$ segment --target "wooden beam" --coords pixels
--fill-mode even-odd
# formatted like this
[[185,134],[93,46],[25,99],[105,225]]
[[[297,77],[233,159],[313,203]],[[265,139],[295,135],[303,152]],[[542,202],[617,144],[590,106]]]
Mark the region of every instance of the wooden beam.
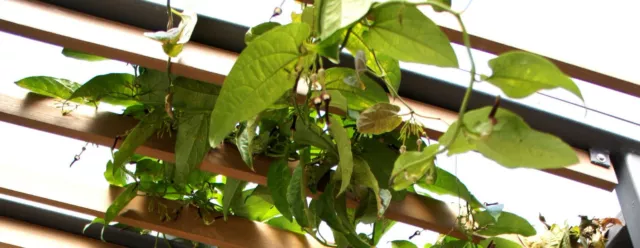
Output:
[[[160,48],[159,43],[143,36],[144,30],[38,2],[32,1],[4,0],[0,4],[0,29],[30,38],[131,63],[158,70],[166,70],[166,57]],[[182,55],[172,66],[172,73],[207,82],[221,84],[236,60],[237,54],[191,42],[185,45]],[[612,191],[618,182],[612,167],[608,169],[591,164],[588,154],[584,151],[575,149],[581,162],[566,168],[546,171],[550,173],[606,190]],[[423,115],[438,117],[450,123],[456,120],[458,114],[441,108],[406,99],[416,111]],[[446,130],[447,125],[440,121],[421,118],[422,123],[427,127],[427,134],[433,138],[438,138]],[[248,171],[243,175],[247,178],[252,177],[253,181],[262,180]]]
[[0,247],[84,247],[107,248],[116,248],[122,246],[101,242],[101,241],[73,234],[50,228],[45,227],[5,217],[0,216]]
[[[312,238],[290,232],[270,226],[264,223],[254,222],[244,218],[232,216],[226,221],[219,220],[208,226],[203,224],[199,217],[196,209],[192,207],[185,208],[176,220],[162,222],[157,214],[148,211],[148,204],[157,203],[158,199],[142,196],[138,196],[129,203],[115,220],[124,224],[160,232],[207,244],[224,247],[324,247]],[[28,170],[18,165],[10,165],[0,162],[0,193],[64,209],[94,216],[103,216],[117,195],[124,189],[103,184],[88,184],[63,171],[55,172],[47,171],[46,173]],[[4,242],[2,234],[11,230],[5,230],[0,218],[0,242]],[[169,206],[173,206],[170,202],[165,201]],[[50,247],[46,245],[37,247]]]

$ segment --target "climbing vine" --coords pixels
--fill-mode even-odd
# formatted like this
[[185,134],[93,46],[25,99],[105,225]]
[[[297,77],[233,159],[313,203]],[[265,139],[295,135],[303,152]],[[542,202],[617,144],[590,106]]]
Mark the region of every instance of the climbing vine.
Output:
[[[177,12],[167,0],[168,30],[144,34],[160,42],[163,50],[168,56],[166,73],[133,65],[132,73],[115,73],[97,76],[82,85],[65,79],[42,76],[29,77],[18,81],[18,85],[40,94],[64,99],[64,114],[72,114],[74,104],[88,104],[98,107],[100,102],[126,106],[124,114],[140,120],[136,127],[115,138],[113,159],[107,163],[104,175],[108,183],[125,188],[104,216],[93,222],[110,223],[131,199],[140,194],[156,198],[148,207],[164,221],[179,219],[181,208],[195,206],[204,224],[226,219],[230,214],[268,223],[298,233],[308,233],[325,245],[343,247],[369,247],[377,245],[381,236],[395,223],[383,216],[391,202],[402,200],[406,194],[432,194],[457,196],[464,202],[455,226],[467,239],[443,236],[435,247],[511,247],[501,238],[490,238],[477,245],[470,241],[474,235],[495,236],[505,234],[532,236],[537,233],[528,222],[515,214],[503,211],[501,205],[485,204],[478,200],[456,176],[438,167],[435,156],[446,153],[451,156],[475,151],[503,166],[513,168],[556,169],[579,162],[573,149],[558,138],[532,129],[515,113],[501,107],[499,98],[494,105],[476,109],[467,109],[475,82],[486,82],[496,86],[510,98],[523,98],[543,89],[562,88],[582,99],[581,93],[575,83],[552,63],[540,56],[520,51],[507,52],[489,61],[490,76],[477,73],[468,33],[460,13],[450,8],[451,1],[435,0],[422,1],[317,0],[312,4],[301,3],[301,12],[292,13],[292,23],[284,24],[269,21],[250,28],[245,37],[246,46],[221,86],[171,74],[172,57],[178,57],[189,39],[197,21],[195,11]],[[437,141],[430,141],[419,118],[438,118],[420,115],[397,94],[402,81],[400,61],[459,69],[458,59],[446,35],[420,10],[419,6],[431,6],[434,10],[452,15],[458,22],[471,66],[468,85],[459,110],[459,117]],[[249,187],[245,181],[201,171],[197,169],[211,148],[218,148],[224,144],[235,144],[246,166],[253,170],[256,156],[270,157],[266,186]],[[175,135],[175,161],[164,161],[135,154],[136,149],[154,136]],[[64,56],[91,61],[106,59],[65,48]],[[332,229],[335,242],[330,243],[318,232],[321,221]],[[351,54],[355,62],[353,67],[339,67],[344,52]],[[355,228],[360,223],[373,224],[373,233],[358,233]],[[416,247],[409,241],[393,241],[393,247]],[[308,190],[318,196],[309,203],[307,197]],[[347,201],[356,201],[356,209],[347,209]],[[182,20],[177,28],[173,26],[173,17]],[[283,14],[278,6],[271,17]],[[297,164],[291,171],[289,164]]]

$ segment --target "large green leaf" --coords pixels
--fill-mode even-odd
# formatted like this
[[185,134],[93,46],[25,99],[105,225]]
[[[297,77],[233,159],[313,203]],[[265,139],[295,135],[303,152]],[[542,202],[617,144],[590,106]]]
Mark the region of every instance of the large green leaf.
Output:
[[394,240],[396,241],[391,241],[391,247],[394,248],[417,248],[417,246],[411,242],[407,240]]
[[377,103],[388,103],[389,99],[383,88],[377,83],[367,76],[363,75],[359,77],[367,88],[363,90],[357,86],[359,85],[355,70],[348,68],[336,67],[325,70],[325,86],[327,90],[335,90],[340,91],[347,100],[347,105],[349,109],[356,110],[363,110]]
[[253,27],[249,29],[245,35],[244,39],[246,44],[248,44],[261,35],[277,27],[281,26],[281,24],[276,22],[265,22]]
[[165,97],[167,93],[167,89],[169,86],[169,80],[167,74],[164,72],[159,71],[150,69],[145,69],[138,77],[136,80],[136,85],[135,85],[137,93],[137,100],[142,103],[152,105],[163,105],[165,102]]
[[113,156],[113,169],[114,173],[124,167],[125,163],[128,163],[134,154],[135,150],[149,139],[163,125],[163,121],[166,115],[166,113],[160,109],[156,109],[143,118],[129,133]]
[[257,191],[268,191],[260,186],[259,185],[256,189],[243,191],[242,194],[238,194],[238,197],[235,197],[231,204],[233,210],[234,216],[238,216],[246,218],[251,220],[256,221],[262,222],[272,218],[280,214],[271,202],[267,201],[266,197],[254,194]]
[[498,237],[492,237],[481,241],[479,244],[486,248],[490,247],[488,245],[493,242],[495,248],[519,248],[523,247],[519,244],[513,241]]
[[448,195],[460,197],[460,198],[465,200],[472,208],[476,208],[483,207],[483,204],[475,198],[464,184],[454,175],[440,168],[436,168],[436,179],[433,184],[429,184],[424,180],[419,181],[418,184],[419,186],[432,192],[441,195]]
[[364,134],[380,134],[392,131],[396,128],[402,123],[402,119],[399,115],[400,107],[392,104],[386,103],[378,103],[367,109],[361,113],[356,123],[357,125],[358,131]]
[[273,218],[267,221],[266,223],[272,226],[273,226],[289,231],[300,234],[304,234],[304,232],[301,227],[302,226],[298,225],[295,221],[292,221],[282,216],[279,217]]
[[496,221],[489,211],[483,211],[478,213],[472,214],[475,221],[481,229],[478,232],[478,234],[490,236],[495,236],[503,234],[517,234],[525,236],[532,236],[536,234],[536,231],[527,220],[519,216],[512,213],[503,211],[497,221]]
[[351,142],[347,133],[343,126],[338,123],[340,123],[336,118],[332,116],[330,121],[334,124],[329,126],[329,130],[330,130],[337,145],[339,157],[338,167],[336,172],[339,173],[339,177],[342,182],[340,188],[338,195],[339,195],[346,191],[350,183],[354,168],[353,156],[351,149]]
[[368,12],[373,0],[322,0],[317,8],[319,12],[318,17],[320,29],[320,39],[324,40],[340,29],[348,26],[362,18]]
[[373,235],[372,239],[373,241],[373,245],[377,245],[383,235],[395,225],[396,221],[384,218],[377,220],[374,224],[373,231]]
[[375,195],[377,211],[377,216],[380,217],[383,215],[386,209],[381,199],[380,193],[380,188],[374,174],[372,173],[371,169],[365,160],[361,157],[355,156],[353,159],[354,165],[352,178],[355,185],[360,185],[365,186],[371,189]]
[[108,161],[107,164],[105,172],[103,174],[105,178],[109,184],[122,187],[123,186],[127,184],[127,177],[123,167],[119,168],[119,169],[114,171],[113,161]]
[[67,48],[63,48],[62,53],[64,56],[75,59],[87,61],[92,62],[107,60],[109,59],[95,55],[90,54]]
[[[217,85],[186,78],[182,77],[179,77],[173,80],[174,87],[173,88],[172,106],[179,111],[194,112],[202,112],[210,114],[216,103],[221,87]],[[164,101],[164,95],[162,95],[162,101]],[[166,78],[165,74],[164,78]]]
[[401,154],[394,163],[394,167],[391,176],[391,187],[395,190],[401,190],[406,188],[415,183],[427,173],[428,171],[435,170],[435,165],[434,163],[435,155],[439,147],[438,143],[425,148],[423,152],[412,151],[408,151]]
[[92,101],[96,102],[101,101],[118,105],[131,105],[136,103],[137,92],[138,88],[135,87],[134,76],[130,74],[122,73],[112,73],[110,74],[100,75],[93,78],[74,91],[68,100],[73,100],[77,98],[84,98],[88,101]]
[[358,236],[353,223],[353,220],[346,207],[346,194],[342,194],[337,196],[334,207],[337,216],[340,221],[346,232],[344,232],[345,238],[349,241],[350,245],[356,248],[367,248],[372,247],[368,243]]
[[81,87],[81,85],[75,82],[69,80],[51,77],[43,76],[33,76],[31,77],[24,78],[14,83],[16,83],[19,86],[26,89],[38,94],[56,98],[67,99],[71,96],[74,91]]
[[370,167],[375,168],[372,172],[375,176],[381,188],[388,188],[390,177],[393,169],[394,163],[399,155],[397,151],[392,149],[382,141],[389,140],[395,141],[395,139],[390,137],[389,139],[376,136],[372,138],[361,137],[360,144],[362,147],[362,153],[359,155],[366,160]]
[[294,23],[275,28],[257,38],[247,46],[240,55],[226,79],[221,90],[218,103],[211,114],[211,126],[209,134],[210,146],[217,147],[233,129],[238,122],[244,121],[254,116],[274,103],[288,90],[292,88],[296,77],[294,69],[304,55],[300,51],[300,46],[309,37],[310,29],[308,25],[303,23]]
[[310,121],[305,123],[301,120],[297,120],[296,124],[296,128],[293,137],[295,142],[301,144],[312,145],[321,149],[329,152],[336,156],[339,154],[332,140],[328,135],[324,133],[320,127]]
[[287,190],[289,186],[291,179],[291,173],[287,163],[285,159],[281,159],[275,161],[270,164],[269,170],[267,176],[267,185],[272,197],[275,206],[286,219],[290,221],[293,221],[289,203],[287,199]]
[[355,56],[358,51],[363,51],[365,55],[367,67],[377,74],[379,76],[386,76],[383,78],[387,79],[389,84],[396,90],[398,90],[401,82],[401,69],[399,63],[399,61],[383,53],[377,52],[373,50],[365,43],[364,34],[367,29],[364,25],[357,23],[352,28],[347,41],[346,48]]
[[103,226],[103,230],[111,221],[113,221],[120,212],[131,200],[137,196],[137,192],[138,184],[131,184],[126,187],[124,191],[118,195],[114,201],[110,205],[105,214],[104,220],[105,226]]
[[243,160],[247,166],[253,170],[253,156],[254,152],[253,145],[253,141],[256,135],[256,130],[259,125],[258,117],[248,120],[244,128],[236,138],[236,145],[238,149]]
[[243,181],[236,179],[227,177],[224,187],[223,195],[222,200],[223,214],[225,221],[235,197],[242,197],[242,192],[247,183]]
[[175,179],[177,183],[182,183],[186,181],[187,177],[193,170],[197,170],[210,148],[208,144],[207,135],[210,121],[209,114],[205,113],[188,113],[180,116],[175,147],[176,168],[175,173]]
[[484,80],[500,88],[507,96],[515,98],[522,98],[530,95],[541,89],[551,89],[559,87],[564,89],[583,99],[580,90],[576,84],[555,65],[545,58],[535,54],[521,51],[512,51],[500,55],[500,56],[489,61],[489,65],[493,72],[491,76]]
[[378,6],[372,10],[372,16],[375,22],[364,36],[365,43],[375,50],[381,52],[401,61],[421,63],[444,67],[458,67],[458,63],[457,58],[446,35],[440,29],[437,25],[423,14],[414,6],[401,3],[391,3]]
[[[309,227],[310,225],[308,218],[308,211],[309,211],[306,200],[306,187],[304,172],[304,164],[302,160],[294,170],[287,191],[287,199],[290,205],[290,208],[296,221],[300,226],[305,227]],[[308,153],[308,149],[304,149],[302,153]]]
[[[491,128],[491,132],[481,137],[475,134],[470,134],[466,131],[462,131],[454,144],[462,144],[463,149],[458,148],[456,153],[475,149],[486,157],[495,161],[503,166],[512,168],[519,167],[524,167],[540,169],[549,169],[565,167],[577,163],[578,159],[574,150],[557,137],[531,129],[521,117],[505,109],[499,109],[495,115],[495,125]],[[464,119],[466,128],[472,129],[487,122],[491,107],[487,107],[467,112]],[[456,122],[449,129],[440,139],[440,143],[446,144],[450,141]]]

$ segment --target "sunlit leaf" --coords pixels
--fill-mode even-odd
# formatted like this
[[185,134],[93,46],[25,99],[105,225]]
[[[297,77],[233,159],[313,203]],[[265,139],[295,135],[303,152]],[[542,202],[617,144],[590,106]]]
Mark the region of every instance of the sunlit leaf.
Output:
[[78,89],[81,85],[75,82],[65,79],[43,76],[33,76],[31,77],[24,78],[14,83],[16,83],[19,86],[26,89],[38,94],[51,97],[65,99],[69,99],[73,92]]
[[488,211],[482,211],[473,215],[475,221],[481,229],[477,233],[483,235],[494,236],[504,234],[517,234],[525,236],[532,236],[536,234],[536,231],[527,220],[519,216],[509,212],[502,212],[497,222]]
[[300,51],[300,47],[310,34],[310,29],[308,25],[303,23],[294,23],[275,28],[254,40],[243,50],[226,79],[221,90],[218,103],[211,114],[211,125],[209,134],[210,146],[217,147],[234,128],[236,123],[247,120],[270,106],[283,95],[286,91],[291,89],[296,76],[294,70],[303,55]]
[[459,197],[467,202],[472,208],[476,208],[483,207],[483,205],[468,189],[456,176],[440,168],[436,168],[436,178],[434,184],[427,184],[423,179],[418,182],[419,187],[429,190],[431,192],[441,195],[448,195],[455,196]]
[[180,15],[181,21],[178,27],[172,28],[168,31],[146,32],[145,31],[144,35],[152,39],[159,41],[163,43],[162,47],[166,54],[171,57],[177,57],[182,50],[184,45],[189,41],[193,31],[197,22],[197,13],[192,11],[186,10]]
[[493,242],[496,248],[520,248],[523,246],[518,243],[513,241],[498,237],[491,237],[484,240],[480,241],[479,245],[481,245],[486,248],[487,248],[489,244]]
[[[188,112],[202,112],[210,114],[215,105],[217,99],[220,92],[221,87],[217,85],[186,78],[184,77],[178,77],[172,81],[174,85],[173,90],[172,105],[176,110]],[[161,94],[163,104],[165,94]],[[163,77],[166,78],[166,73]]]
[[389,99],[383,88],[365,74],[360,77],[365,86],[364,90],[358,87],[359,83],[357,82],[358,78],[355,71],[350,68],[335,67],[325,70],[325,86],[327,90],[335,90],[340,91],[347,101],[348,108],[354,110],[363,110],[377,103],[388,103]]
[[114,171],[113,161],[108,161],[107,164],[105,172],[103,174],[105,178],[109,184],[122,187],[123,186],[127,184],[127,176],[124,171],[124,167],[119,168],[119,169]]
[[417,248],[417,246],[410,241],[404,240],[394,240],[396,241],[391,241],[391,247],[394,248]]
[[358,51],[363,51],[365,55],[367,67],[375,73],[375,74],[388,80],[388,82],[395,90],[399,89],[401,78],[401,71],[399,61],[381,52],[372,50],[366,43],[365,45],[364,34],[367,29],[363,24],[356,23],[353,27],[347,41],[346,47],[354,57]]
[[125,163],[128,163],[134,154],[135,150],[149,139],[163,124],[163,120],[167,114],[164,111],[156,109],[141,120],[128,134],[118,149],[119,150],[113,154],[113,171],[116,172],[122,168],[124,168]]
[[283,216],[273,218],[267,221],[266,223],[272,226],[273,226],[289,231],[300,234],[304,234],[304,232],[300,226],[295,221],[295,220],[291,221]]
[[226,220],[229,213],[229,210],[235,197],[242,197],[242,191],[246,185],[246,182],[236,179],[227,177],[225,185],[223,194],[222,203],[224,219]]
[[346,27],[362,18],[369,10],[372,2],[371,0],[321,0],[319,6],[315,6],[319,9],[318,20],[320,28],[320,39],[324,40],[340,29]]
[[296,127],[295,131],[293,135],[294,141],[301,144],[312,145],[332,153],[336,156],[339,154],[332,140],[328,135],[323,132],[321,128],[313,123],[309,122],[305,124],[301,119],[296,122]]
[[236,216],[243,217],[251,220],[256,221],[262,222],[272,218],[280,214],[271,202],[267,201],[264,196],[256,195],[255,191],[261,190],[268,191],[263,186],[259,186],[251,192],[251,190],[243,191],[241,194],[237,193],[238,196],[235,197],[231,205],[235,217]]
[[489,61],[489,65],[493,72],[491,76],[484,80],[498,87],[508,96],[514,98],[522,98],[530,95],[541,89],[551,89],[559,87],[564,89],[572,93],[583,100],[580,90],[576,84],[555,65],[545,58],[535,54],[521,51],[512,51],[500,55],[500,56]]
[[91,79],[76,90],[73,93],[68,99],[71,100],[77,100],[77,98],[84,98],[88,101],[98,102],[99,101],[106,102],[111,104],[128,106],[136,103],[137,89],[134,84],[135,79],[133,75],[124,73],[112,73],[110,74],[100,75]]
[[210,119],[208,113],[189,113],[181,116],[179,121],[176,141],[175,146],[176,168],[175,173],[175,179],[177,183],[182,183],[186,181],[187,177],[193,170],[197,170],[210,148],[208,144],[207,136]]
[[354,168],[354,164],[352,152],[351,147],[351,142],[347,133],[347,132],[342,125],[338,124],[339,122],[335,117],[331,117],[331,122],[334,124],[329,126],[329,130],[330,130],[333,137],[336,142],[339,156],[339,161],[337,170],[341,183],[340,189],[338,195],[342,194],[346,190],[350,183]]
[[276,27],[281,26],[281,24],[276,22],[265,22],[253,27],[249,29],[245,35],[244,39],[246,44],[248,44],[255,39],[261,35]]
[[[134,86],[137,96],[137,100],[142,103],[152,105],[163,105],[165,101],[165,97],[167,93],[167,89],[169,86],[169,81],[166,72],[159,71],[150,69],[145,69],[138,77],[135,82]],[[179,81],[185,81],[184,79]]]
[[289,186],[291,179],[291,173],[287,164],[286,160],[280,160],[275,161],[270,164],[269,169],[267,176],[267,185],[271,194],[275,206],[286,219],[290,221],[293,221],[289,203],[287,199],[287,190]]
[[427,171],[435,167],[434,163],[435,155],[439,147],[438,143],[425,148],[423,152],[412,151],[408,151],[401,154],[394,163],[394,167],[391,176],[392,181],[391,186],[394,190],[401,190],[406,188],[415,183],[427,173]]
[[108,208],[105,214],[104,220],[103,233],[107,225],[117,217],[120,212],[131,200],[137,196],[137,192],[138,186],[137,184],[131,184],[126,187],[124,191],[118,195]]
[[253,141],[256,134],[256,128],[258,127],[259,123],[258,117],[248,120],[244,128],[241,133],[237,136],[236,141],[236,145],[238,149],[243,160],[247,166],[253,170]]
[[388,55],[401,61],[420,63],[444,67],[458,67],[458,63],[457,58],[447,37],[434,22],[427,17],[414,6],[401,3],[391,3],[382,5],[373,9],[371,15],[373,18],[374,23],[369,30],[364,36],[365,43],[375,50]]
[[378,103],[367,109],[361,113],[357,121],[357,125],[358,131],[364,134],[380,134],[392,131],[399,126],[402,122],[402,118],[398,114],[400,110],[400,107],[392,104],[384,103]]
[[75,50],[67,48],[63,48],[62,53],[64,56],[75,59],[87,61],[92,62],[107,60],[109,59],[102,57],[95,55],[90,54]]

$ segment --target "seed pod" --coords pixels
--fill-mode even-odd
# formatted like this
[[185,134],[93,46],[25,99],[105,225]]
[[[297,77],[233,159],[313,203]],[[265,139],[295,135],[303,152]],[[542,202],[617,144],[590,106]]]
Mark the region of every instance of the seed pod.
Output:
[[279,7],[275,7],[272,15],[271,18],[278,16],[281,14],[282,14],[282,9]]
[[405,145],[402,145],[399,150],[399,151],[401,154],[405,153],[407,148],[406,147]]
[[168,116],[172,119],[174,119],[174,115],[172,105],[172,101],[173,93],[168,93],[165,97],[165,110]]
[[316,109],[317,113],[317,117],[319,118],[321,117],[320,112],[320,106],[321,108],[322,101],[321,97],[316,97],[313,99],[313,103]]
[[325,122],[328,124],[326,125],[330,125],[329,112],[329,108],[331,99],[330,95],[326,92],[323,92],[321,95],[323,102],[324,100],[325,108]]

